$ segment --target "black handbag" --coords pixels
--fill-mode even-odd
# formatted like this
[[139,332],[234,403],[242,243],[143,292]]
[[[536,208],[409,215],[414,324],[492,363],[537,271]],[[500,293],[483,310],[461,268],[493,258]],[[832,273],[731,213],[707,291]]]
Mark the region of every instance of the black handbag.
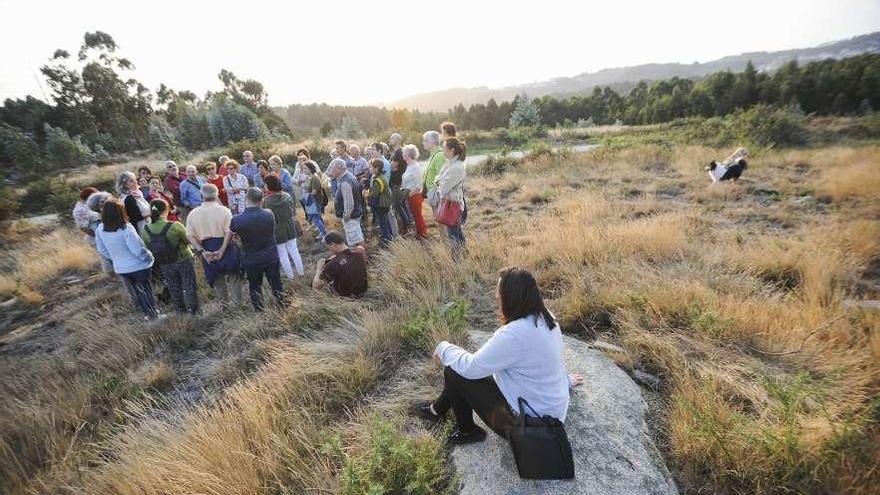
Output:
[[[509,440],[520,477],[524,479],[573,479],[575,475],[571,447],[563,424],[559,419],[548,416],[539,417],[525,399],[518,398],[520,423],[510,430]],[[533,413],[535,417],[525,415],[524,404]]]

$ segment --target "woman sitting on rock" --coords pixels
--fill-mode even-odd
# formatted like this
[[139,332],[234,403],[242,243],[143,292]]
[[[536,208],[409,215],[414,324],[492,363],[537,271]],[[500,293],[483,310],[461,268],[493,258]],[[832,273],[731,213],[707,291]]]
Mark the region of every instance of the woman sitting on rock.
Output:
[[460,347],[445,341],[438,344],[434,353],[434,361],[444,367],[444,388],[439,397],[433,401],[414,405],[411,410],[416,415],[434,422],[442,420],[449,409],[453,409],[456,419],[456,427],[450,436],[452,444],[463,444],[483,441],[486,437],[485,431],[474,423],[473,411],[498,435],[507,438],[508,432],[517,422],[515,413],[519,398],[525,398],[538,415],[549,415],[564,422],[569,402],[569,388],[583,382],[582,376],[576,374],[568,375],[563,360],[563,344],[561,331],[553,316],[546,308],[534,277],[526,269],[515,267],[501,270],[497,288],[500,319],[503,324],[476,353],[470,353]]

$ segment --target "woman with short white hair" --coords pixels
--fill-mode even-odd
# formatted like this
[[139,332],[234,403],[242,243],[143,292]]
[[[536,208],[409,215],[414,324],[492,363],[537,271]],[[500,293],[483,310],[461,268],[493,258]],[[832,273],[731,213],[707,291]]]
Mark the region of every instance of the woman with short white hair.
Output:
[[406,170],[403,172],[401,186],[401,194],[408,197],[408,204],[415,224],[418,239],[427,239],[427,228],[422,209],[424,199],[422,191],[424,178],[424,169],[422,164],[418,160],[420,153],[418,148],[412,144],[408,144],[402,148],[403,157],[406,163]]

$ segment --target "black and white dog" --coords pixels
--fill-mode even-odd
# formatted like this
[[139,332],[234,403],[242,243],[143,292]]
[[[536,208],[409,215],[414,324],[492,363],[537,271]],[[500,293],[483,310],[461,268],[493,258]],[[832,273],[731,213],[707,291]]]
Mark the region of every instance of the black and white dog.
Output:
[[714,160],[710,162],[706,169],[713,183],[728,180],[737,181],[747,167],[747,163],[745,159],[748,153],[744,148],[739,148],[729,157],[720,163]]

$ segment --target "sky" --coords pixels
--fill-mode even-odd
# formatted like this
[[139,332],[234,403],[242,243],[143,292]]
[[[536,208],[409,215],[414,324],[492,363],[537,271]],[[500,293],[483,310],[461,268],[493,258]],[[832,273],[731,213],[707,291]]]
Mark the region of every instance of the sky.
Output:
[[0,17],[5,21],[0,32],[0,99],[50,94],[38,70],[58,47],[76,53],[85,32],[99,30],[109,33],[119,46],[118,52],[136,65],[132,75],[154,91],[161,84],[199,94],[222,88],[217,76],[221,68],[264,83],[271,105],[320,102],[357,105],[389,102],[418,93],[455,87],[509,86],[616,67],[655,62],[702,62],[746,52],[806,47],[880,30],[880,0],[688,0],[638,1],[544,0],[529,2],[466,0],[435,2],[392,0],[270,2],[261,0],[168,1],[158,0],[146,2],[83,0],[72,1],[0,0]]

